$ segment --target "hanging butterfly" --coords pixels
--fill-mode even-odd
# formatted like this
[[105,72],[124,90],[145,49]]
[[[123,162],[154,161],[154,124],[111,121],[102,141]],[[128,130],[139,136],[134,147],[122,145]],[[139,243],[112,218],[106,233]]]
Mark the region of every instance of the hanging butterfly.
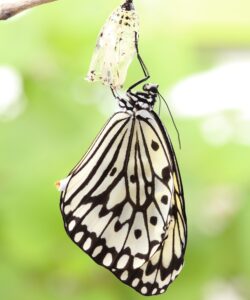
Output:
[[132,0],[126,0],[123,4],[118,7],[111,15],[105,23],[99,35],[94,53],[92,57],[88,73],[86,79],[93,82],[100,81],[104,84],[112,87],[115,89],[122,87],[126,78],[126,74],[135,54],[138,41],[139,31],[139,18],[135,10]]
[[60,205],[66,231],[70,238],[95,261],[99,264],[107,268],[124,283],[130,286],[143,295],[153,295],[163,293],[180,272],[182,268],[187,238],[187,228],[183,189],[179,170],[173,147],[167,132],[158,116],[153,110],[156,99],[160,94],[156,84],[144,84],[142,92],[133,92],[131,88],[146,80],[148,76],[131,87],[127,92],[127,98],[121,98],[113,93],[119,102],[120,111],[114,114],[101,131],[85,155],[64,180],[58,182],[58,187],[61,192]]

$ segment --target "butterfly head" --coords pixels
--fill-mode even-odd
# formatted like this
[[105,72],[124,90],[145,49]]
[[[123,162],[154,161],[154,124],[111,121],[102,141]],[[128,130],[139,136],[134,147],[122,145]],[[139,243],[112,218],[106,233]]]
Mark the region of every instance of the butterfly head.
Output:
[[146,83],[148,84],[144,84],[143,89],[143,91],[148,92],[148,94],[152,95],[153,96],[157,96],[158,94],[158,89],[159,85],[158,84],[154,84]]
[[119,106],[127,111],[131,111],[135,112],[141,110],[147,110],[151,111],[153,108],[156,101],[157,96],[159,95],[158,88],[158,84],[145,84],[143,87],[142,91],[133,92],[130,88],[126,93],[127,97],[128,98],[118,98],[119,100]]

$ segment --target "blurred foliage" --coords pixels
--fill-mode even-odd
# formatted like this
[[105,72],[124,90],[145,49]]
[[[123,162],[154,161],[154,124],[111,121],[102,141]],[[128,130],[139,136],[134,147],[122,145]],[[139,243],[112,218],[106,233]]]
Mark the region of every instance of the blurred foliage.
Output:
[[[16,119],[0,123],[0,192],[1,196],[0,215],[0,299],[40,300],[85,299],[91,300],[138,299],[143,297],[121,283],[105,269],[97,265],[74,245],[65,234],[59,210],[59,195],[54,186],[55,181],[65,176],[86,150],[107,119],[114,111],[113,99],[107,88],[97,84],[88,84],[84,79],[99,30],[107,17],[120,2],[114,0],[104,1],[64,0],[39,7],[0,24],[0,65],[12,66],[20,72],[24,82],[25,111]],[[219,147],[214,147],[204,142],[199,129],[200,119],[177,119],[182,138],[183,149],[177,152],[184,182],[189,228],[189,237],[185,266],[180,276],[160,299],[204,299],[204,292],[208,283],[221,279],[231,282],[235,278],[240,281],[239,289],[245,299],[250,299],[249,283],[250,277],[250,243],[249,234],[250,222],[249,147],[232,143]],[[136,5],[141,21],[140,50],[154,81],[159,83],[163,92],[185,76],[212,66],[215,61],[211,49],[238,48],[248,48],[250,44],[250,0],[235,1],[195,0],[188,1],[136,0]],[[208,234],[201,230],[204,226],[200,207],[213,196],[212,192],[221,186],[233,191],[240,206],[223,230],[215,234]],[[130,70],[127,85],[142,75],[135,60]],[[163,111],[162,118],[168,128],[177,148],[176,135],[167,115]]]

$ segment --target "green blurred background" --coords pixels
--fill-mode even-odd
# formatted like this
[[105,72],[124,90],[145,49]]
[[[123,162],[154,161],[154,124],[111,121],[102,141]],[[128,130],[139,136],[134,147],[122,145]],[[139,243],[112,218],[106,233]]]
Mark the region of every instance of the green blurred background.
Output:
[[[84,80],[98,33],[106,18],[120,2],[113,0],[73,0],[63,0],[33,9],[8,21],[0,22],[0,251],[0,299],[51,300],[68,299],[72,300],[127,299],[135,300],[144,298],[124,285],[105,269],[97,265],[70,241],[64,230],[59,208],[59,194],[53,185],[56,180],[64,177],[86,150],[107,119],[116,110],[116,104],[107,88],[99,84],[90,84]],[[216,300],[250,300],[250,201],[250,152],[250,0],[166,0],[136,0],[135,4],[141,20],[140,47],[141,53],[150,71],[153,81],[159,83],[163,94],[168,99],[182,137],[182,151],[178,149],[177,138],[165,106],[161,111],[161,118],[169,131],[176,149],[184,184],[189,230],[189,237],[184,268],[180,276],[159,299]],[[127,86],[142,75],[136,60],[129,71]]]

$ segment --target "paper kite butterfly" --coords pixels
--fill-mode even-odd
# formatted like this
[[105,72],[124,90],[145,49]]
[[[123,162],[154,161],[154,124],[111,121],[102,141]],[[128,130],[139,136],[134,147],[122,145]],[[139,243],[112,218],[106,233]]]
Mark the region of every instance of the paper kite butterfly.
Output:
[[87,152],[66,178],[58,183],[61,194],[60,205],[66,231],[70,238],[96,262],[113,272],[116,277],[143,295],[154,295],[163,293],[180,272],[182,268],[187,239],[187,229],[183,188],[179,170],[174,150],[168,134],[157,114],[152,109],[159,94],[157,85],[151,84],[144,84],[142,92],[133,92],[130,88],[127,92],[127,97],[121,98],[115,95],[119,102],[120,111],[112,116],[98,135]]

